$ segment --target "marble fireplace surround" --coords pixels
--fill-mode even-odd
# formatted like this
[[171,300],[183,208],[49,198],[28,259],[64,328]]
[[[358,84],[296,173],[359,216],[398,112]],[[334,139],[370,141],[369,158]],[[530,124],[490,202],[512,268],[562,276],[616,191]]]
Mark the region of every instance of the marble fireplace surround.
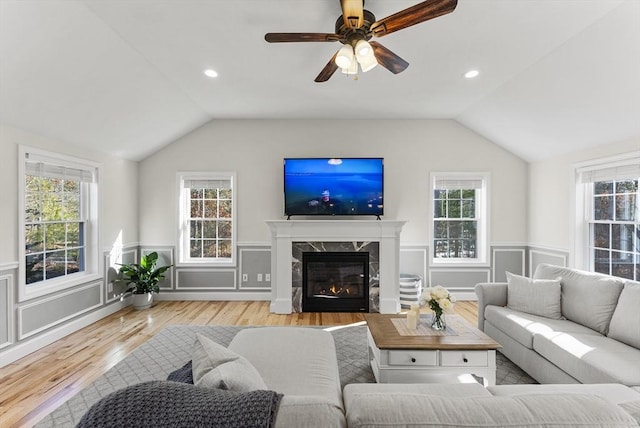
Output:
[[323,244],[331,248],[335,245],[325,243],[342,243],[338,246],[351,242],[356,246],[364,242],[378,242],[379,263],[378,270],[379,294],[379,313],[398,313],[400,309],[399,294],[399,267],[400,233],[405,221],[385,220],[360,220],[322,219],[318,220],[266,220],[272,236],[271,247],[271,282],[272,286],[270,312],[281,314],[288,314],[294,312],[293,291],[293,254],[294,244],[306,243]]

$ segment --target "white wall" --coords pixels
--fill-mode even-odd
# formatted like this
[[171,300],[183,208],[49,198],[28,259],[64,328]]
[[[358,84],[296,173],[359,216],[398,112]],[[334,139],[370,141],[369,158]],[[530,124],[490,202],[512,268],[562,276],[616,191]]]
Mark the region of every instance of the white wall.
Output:
[[140,239],[145,245],[175,245],[177,221],[176,171],[236,171],[238,180],[238,241],[243,242],[268,242],[270,237],[264,220],[283,218],[282,163],[284,157],[385,157],[385,219],[408,220],[401,237],[403,242],[429,242],[428,227],[429,173],[433,171],[489,171],[491,175],[491,213],[490,238],[492,242],[526,242],[527,226],[527,163],[452,120],[392,120],[370,121],[320,120],[214,120],[175,142],[140,163],[141,206]]
[[[572,221],[575,203],[574,196],[574,164],[581,162],[640,150],[640,137],[626,141],[608,144],[529,164],[529,221],[528,232],[530,245],[557,250],[570,253],[573,249],[573,235],[572,230],[574,226]],[[569,265],[574,265],[573,257],[570,257]]]

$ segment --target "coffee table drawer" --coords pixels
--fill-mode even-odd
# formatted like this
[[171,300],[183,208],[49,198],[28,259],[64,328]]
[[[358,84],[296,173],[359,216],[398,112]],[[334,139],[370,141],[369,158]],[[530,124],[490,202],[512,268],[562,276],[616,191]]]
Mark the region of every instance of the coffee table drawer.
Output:
[[458,367],[463,366],[470,366],[483,367],[488,365],[488,355],[486,351],[441,351],[441,366],[454,366]]
[[418,366],[437,366],[437,351],[401,350],[388,350],[388,357],[389,365]]

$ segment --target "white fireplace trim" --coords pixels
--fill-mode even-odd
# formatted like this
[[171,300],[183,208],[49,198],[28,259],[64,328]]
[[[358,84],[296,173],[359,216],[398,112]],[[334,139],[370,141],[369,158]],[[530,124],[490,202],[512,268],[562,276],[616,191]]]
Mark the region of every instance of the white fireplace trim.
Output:
[[380,313],[398,313],[400,309],[399,294],[399,268],[400,232],[406,221],[380,220],[328,220],[271,220],[265,221],[272,233],[271,262],[271,282],[272,286],[270,312],[281,314],[290,314],[292,310],[292,272],[291,267],[293,242],[316,241],[334,242],[347,241],[373,241],[379,243],[379,255]]

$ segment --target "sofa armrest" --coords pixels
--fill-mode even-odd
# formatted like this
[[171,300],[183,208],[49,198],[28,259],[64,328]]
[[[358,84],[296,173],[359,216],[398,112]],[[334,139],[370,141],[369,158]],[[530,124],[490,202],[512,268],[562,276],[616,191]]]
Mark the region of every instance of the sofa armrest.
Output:
[[478,329],[484,332],[484,318],[485,308],[487,305],[502,306],[507,306],[507,283],[480,283],[475,286],[475,292],[478,298]]

